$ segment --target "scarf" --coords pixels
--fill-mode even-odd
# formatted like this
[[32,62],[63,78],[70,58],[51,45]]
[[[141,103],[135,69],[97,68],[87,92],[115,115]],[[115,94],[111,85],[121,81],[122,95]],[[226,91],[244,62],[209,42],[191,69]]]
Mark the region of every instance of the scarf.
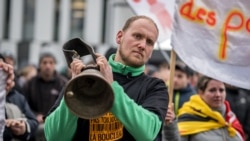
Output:
[[112,68],[112,71],[118,73],[125,75],[128,75],[130,72],[132,76],[137,76],[143,73],[145,69],[145,65],[143,65],[140,67],[136,68],[128,66],[125,65],[119,62],[114,61],[115,55],[116,54],[112,54],[109,58],[109,60],[108,61]]
[[179,115],[178,116],[179,120],[178,124],[179,130],[181,135],[189,135],[216,129],[226,127],[228,131],[230,136],[232,137],[236,136],[237,132],[241,134],[240,135],[244,140],[244,133],[240,123],[239,122],[235,115],[231,110],[229,103],[226,100],[224,103],[226,109],[225,118],[222,115],[222,114],[217,111],[212,110],[201,98],[199,95],[195,95],[191,96],[190,101],[186,102],[183,106],[179,111]]

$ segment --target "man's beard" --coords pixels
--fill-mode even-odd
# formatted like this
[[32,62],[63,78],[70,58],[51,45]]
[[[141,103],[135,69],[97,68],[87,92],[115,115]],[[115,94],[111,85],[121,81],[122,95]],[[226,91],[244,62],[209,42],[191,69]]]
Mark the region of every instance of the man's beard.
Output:
[[122,50],[120,49],[119,48],[119,52],[118,52],[123,62],[127,64],[123,64],[129,66],[136,68],[140,67],[145,64],[141,63],[136,63],[131,61],[130,58],[124,55]]

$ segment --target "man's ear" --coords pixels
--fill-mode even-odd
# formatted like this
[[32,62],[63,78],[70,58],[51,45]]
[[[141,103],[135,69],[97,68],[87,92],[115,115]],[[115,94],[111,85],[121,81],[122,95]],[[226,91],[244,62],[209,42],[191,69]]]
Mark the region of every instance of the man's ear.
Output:
[[121,43],[121,40],[123,33],[120,29],[120,32],[119,30],[116,36],[116,43],[119,44]]

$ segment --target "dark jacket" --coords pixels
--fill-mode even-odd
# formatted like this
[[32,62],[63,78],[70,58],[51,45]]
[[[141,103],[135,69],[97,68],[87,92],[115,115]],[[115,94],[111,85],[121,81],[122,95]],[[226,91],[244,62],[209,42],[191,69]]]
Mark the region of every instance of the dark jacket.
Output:
[[[30,137],[34,136],[35,133],[37,129],[38,125],[38,123],[35,116],[31,110],[24,96],[17,91],[15,90],[11,90],[6,97],[6,103],[10,103],[16,105],[21,111],[25,116],[25,118],[26,118],[30,128],[30,131],[25,131],[27,132],[23,135],[19,136],[14,136],[11,132],[9,128],[5,128],[4,135],[4,140],[7,141],[9,139],[13,138],[13,137],[18,139],[21,140],[25,141],[29,139]],[[8,118],[7,116],[6,118]]]
[[226,90],[226,94],[227,94],[226,98],[229,102],[231,106],[232,111],[234,112],[239,120],[239,121],[243,127],[243,129],[245,133],[248,137],[248,140],[246,141],[250,141],[250,91],[248,90],[243,89],[239,88],[227,88]]
[[[132,99],[138,104],[142,104],[142,107],[146,108],[149,107],[153,107],[153,105],[156,105],[161,104],[166,105],[166,103],[164,103],[164,94],[167,98],[167,93],[163,94],[159,94],[157,100],[162,99],[162,101],[157,101],[152,99],[152,101],[149,100],[145,101],[148,96],[149,98],[151,91],[159,89],[163,89],[164,83],[159,80],[157,82],[155,78],[151,78],[145,75],[140,76],[135,78],[132,78],[128,79],[128,78],[116,73],[114,73],[114,79],[118,81],[120,85],[122,85],[125,91],[131,99]],[[90,124],[88,120],[79,119],[78,121],[79,125],[76,132],[74,140],[78,141],[78,139],[82,139],[87,136],[86,140],[88,138],[87,133],[89,133],[89,129],[86,125]],[[162,122],[163,124],[165,117],[166,107],[162,106],[161,109],[152,109],[148,109],[149,110],[157,115],[158,115]],[[123,131],[123,137],[120,141],[131,141],[135,140],[129,132],[125,129]],[[161,139],[161,131],[158,136],[155,140],[156,141],[160,141]],[[142,125],[140,126],[145,126],[146,129],[147,127],[146,125]],[[86,131],[84,135],[82,131]]]
[[63,97],[51,111],[51,113],[45,118],[45,134],[48,141],[60,138],[61,141],[72,140],[78,141],[81,140],[115,140],[126,141],[141,140],[145,141],[150,140],[161,140],[161,128],[166,114],[168,102],[168,95],[166,85],[162,80],[148,76],[143,73],[145,67],[135,68],[129,67],[113,61],[111,57],[109,61],[112,67],[114,81],[111,86],[114,92],[114,101],[109,112],[102,116],[96,119],[92,119],[88,120],[80,118],[70,112]]
[[54,104],[59,95],[59,94],[63,87],[67,82],[67,79],[60,75],[56,73],[55,74],[53,80],[47,81],[44,80],[38,75],[34,77],[24,85],[24,94],[33,112],[37,114],[41,114],[46,115],[49,110]]

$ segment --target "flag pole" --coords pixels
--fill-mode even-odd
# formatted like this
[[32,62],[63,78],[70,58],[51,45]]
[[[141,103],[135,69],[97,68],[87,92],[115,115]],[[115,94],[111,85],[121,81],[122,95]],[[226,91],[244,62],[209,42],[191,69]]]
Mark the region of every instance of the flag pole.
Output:
[[173,87],[174,83],[173,85],[175,70],[176,58],[176,54],[173,48],[172,48],[171,52],[170,61],[170,72],[169,83],[168,87],[169,101],[169,106],[173,101]]
[[[170,61],[170,74],[168,87],[169,101],[168,106],[168,110],[175,108],[172,106],[174,106],[173,99],[173,95],[174,79],[175,70],[176,58],[176,54],[173,48],[172,48],[171,52]],[[169,120],[165,120],[165,124],[169,124],[170,122]]]

